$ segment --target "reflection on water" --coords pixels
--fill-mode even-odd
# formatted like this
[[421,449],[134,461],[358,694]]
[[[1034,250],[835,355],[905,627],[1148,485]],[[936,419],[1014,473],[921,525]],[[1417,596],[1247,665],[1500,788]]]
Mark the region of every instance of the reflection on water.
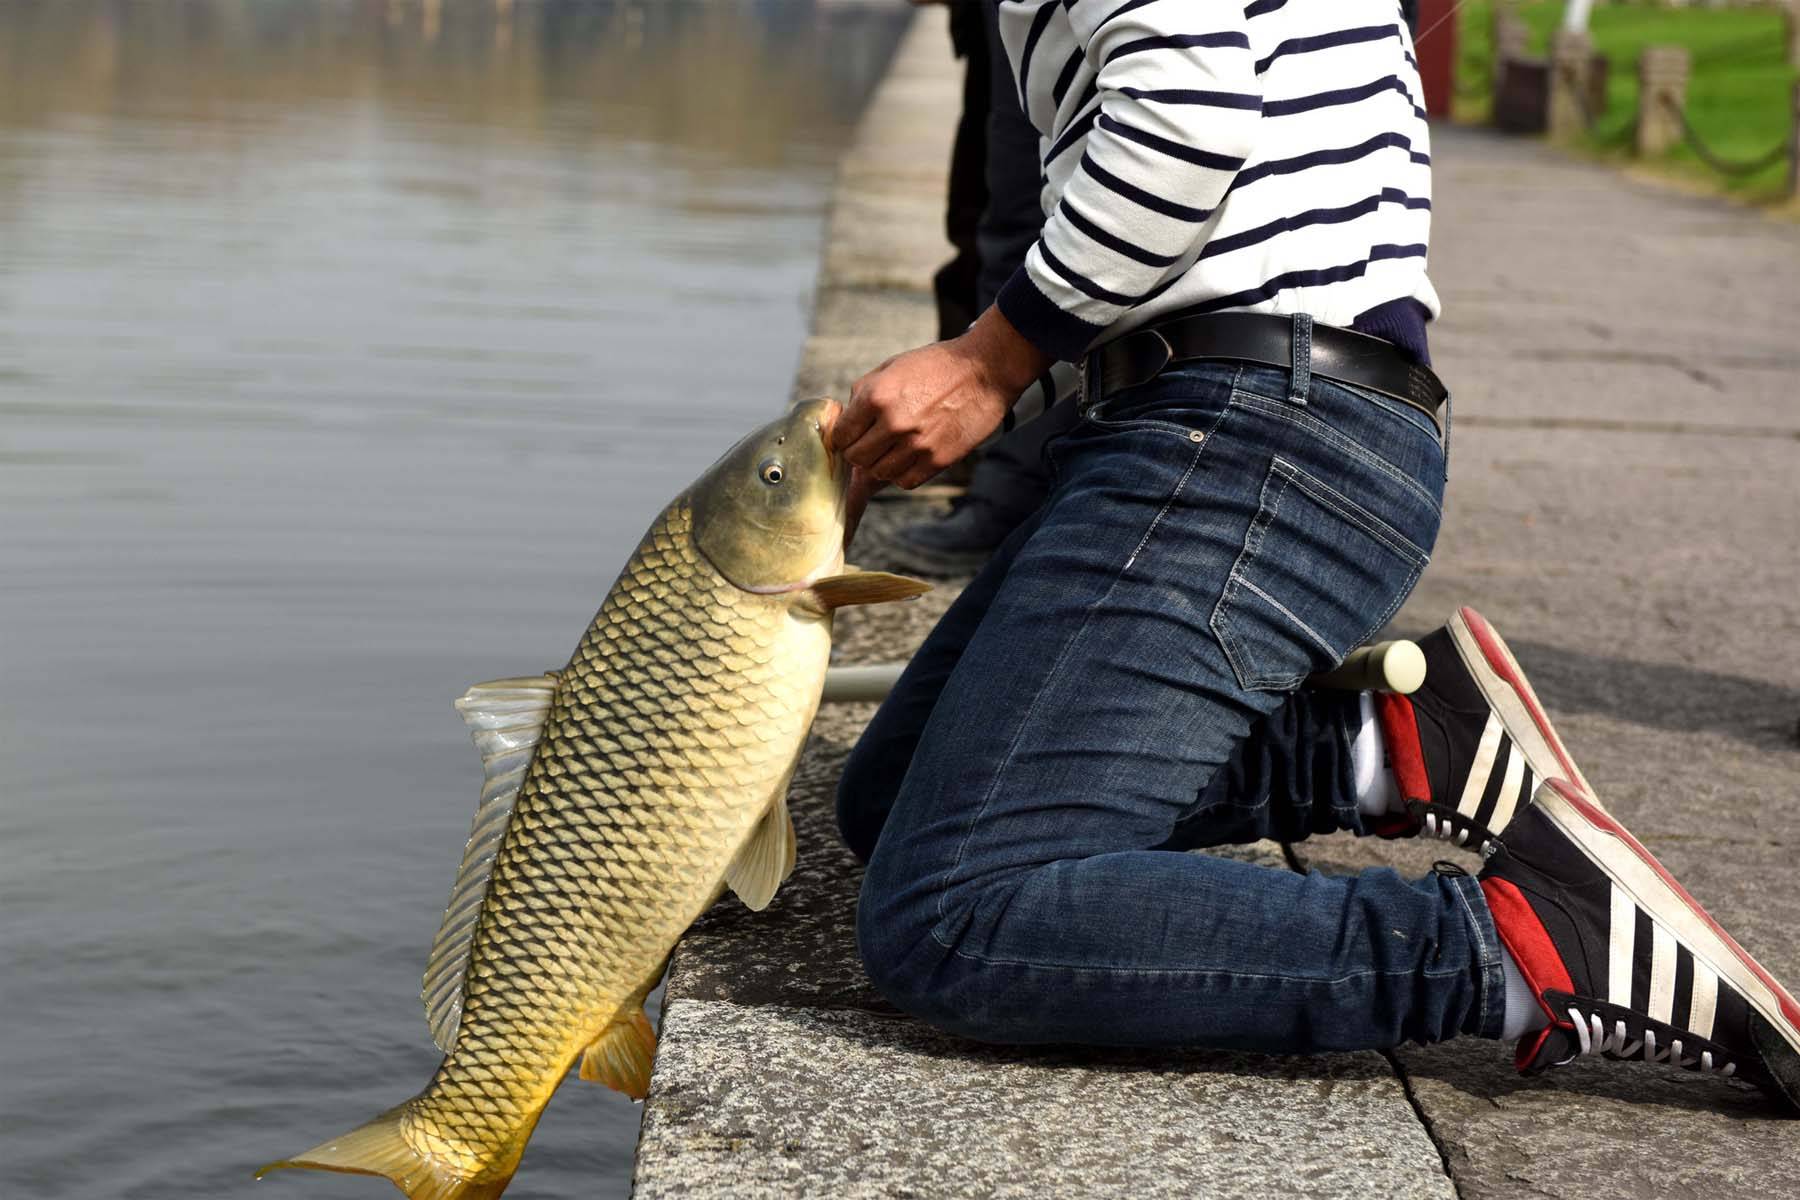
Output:
[[[837,149],[889,50],[905,7],[784,0],[648,0],[638,3],[316,0],[47,0],[0,5],[0,779],[1,1156],[9,1195],[177,1197],[241,1195],[253,1166],[343,1130],[416,1090],[436,1063],[414,996],[478,787],[478,765],[449,703],[469,682],[559,665],[652,512],[739,432],[783,400],[804,325],[826,188]],[[510,1197],[604,1196],[624,1191],[638,1109],[613,1093],[571,1083],[549,1111]],[[257,1196],[389,1195],[380,1181],[293,1175],[259,1184]]]

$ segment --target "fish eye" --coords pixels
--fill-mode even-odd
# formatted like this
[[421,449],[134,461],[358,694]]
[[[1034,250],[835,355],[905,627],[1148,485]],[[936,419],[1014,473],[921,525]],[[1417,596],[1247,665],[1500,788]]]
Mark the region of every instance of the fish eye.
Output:
[[777,459],[770,458],[763,461],[759,466],[759,476],[764,483],[772,486],[781,484],[785,477],[785,473],[782,463]]

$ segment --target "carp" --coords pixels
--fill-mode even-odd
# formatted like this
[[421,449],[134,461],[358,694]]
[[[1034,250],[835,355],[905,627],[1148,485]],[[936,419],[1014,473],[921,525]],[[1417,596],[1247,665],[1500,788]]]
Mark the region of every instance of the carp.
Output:
[[422,1092],[348,1133],[258,1171],[301,1168],[384,1176],[415,1200],[497,1197],[505,1190],[546,1103],[577,1060],[581,1076],[642,1099],[649,1086],[656,1037],[642,1007],[682,933],[729,887],[751,909],[763,909],[793,869],[796,847],[785,794],[824,687],[836,608],[916,597],[930,585],[898,576],[845,568],[847,466],[828,447],[832,401],[806,401],[739,442],[659,514],[618,577],[566,666],[560,671],[476,685],[456,703],[484,759],[486,778],[464,857],[426,969],[422,996],[442,1062]]

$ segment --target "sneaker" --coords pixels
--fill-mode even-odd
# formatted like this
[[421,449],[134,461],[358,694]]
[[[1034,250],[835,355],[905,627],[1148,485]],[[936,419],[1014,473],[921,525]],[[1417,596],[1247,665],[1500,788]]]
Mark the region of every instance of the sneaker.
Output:
[[1377,715],[1405,810],[1375,824],[1374,832],[1387,838],[1431,834],[1489,854],[1497,847],[1496,835],[1530,802],[1540,783],[1549,778],[1568,778],[1591,797],[1592,792],[1551,724],[1523,672],[1498,633],[1473,608],[1463,607],[1440,629],[1417,641],[1427,663],[1424,684],[1410,695],[1377,693]]
[[1800,1005],[1712,919],[1629,832],[1574,785],[1551,779],[1501,833],[1502,848],[1477,876],[1503,941],[1551,1024],[1519,1041],[1515,1062],[1523,1073],[1535,1073],[1589,1055],[1633,1059],[1746,1080],[1800,1111]]
[[951,576],[975,573],[1028,513],[1016,517],[974,496],[965,495],[954,502],[950,512],[944,516],[907,525],[894,533],[884,555],[893,569],[931,576]]

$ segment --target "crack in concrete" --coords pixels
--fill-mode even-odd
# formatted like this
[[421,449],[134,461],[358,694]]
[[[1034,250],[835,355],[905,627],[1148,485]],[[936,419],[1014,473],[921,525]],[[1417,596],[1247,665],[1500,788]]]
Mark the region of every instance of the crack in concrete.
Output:
[[[1689,375],[1704,374],[1702,369],[1679,356],[1645,351],[1641,349],[1609,350],[1582,348],[1541,348],[1516,351],[1518,357],[1538,362],[1585,362],[1668,367]],[[1713,354],[1706,359],[1709,365],[1730,369],[1785,371],[1800,370],[1800,359],[1792,356],[1747,354],[1733,355]]]
[[[1402,1090],[1403,1095],[1424,1133],[1438,1154],[1441,1168],[1458,1200],[1462,1200],[1463,1194],[1461,1183],[1452,1167],[1449,1146],[1439,1132],[1413,1087],[1410,1077],[1392,1050],[1378,1050],[1379,1055],[1387,1062]],[[1299,874],[1306,874],[1309,868],[1294,843],[1279,843],[1282,854],[1290,869]]]
[[1455,426],[1500,429],[1532,429],[1613,433],[1641,433],[1800,441],[1800,429],[1771,426],[1732,426],[1675,421],[1634,420],[1563,417],[1504,417],[1478,414],[1466,415],[1458,413],[1453,418]]
[[1458,1200],[1462,1200],[1463,1192],[1461,1183],[1453,1169],[1448,1144],[1440,1134],[1417,1094],[1408,1073],[1392,1050],[1381,1050],[1380,1054],[1389,1064],[1402,1088],[1403,1094],[1427,1137],[1437,1151],[1443,1172]]

